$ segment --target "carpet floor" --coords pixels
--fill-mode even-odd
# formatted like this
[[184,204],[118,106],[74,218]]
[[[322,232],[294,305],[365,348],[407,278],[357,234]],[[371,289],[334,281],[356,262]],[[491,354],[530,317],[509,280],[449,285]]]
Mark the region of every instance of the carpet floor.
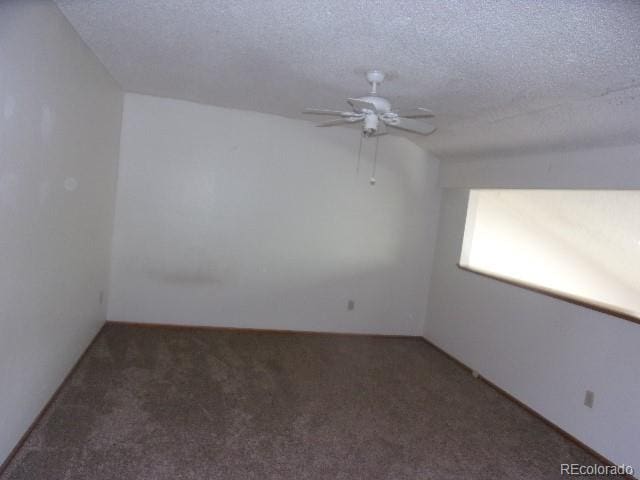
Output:
[[560,463],[594,464],[598,461],[543,423],[474,377],[442,353],[417,339],[148,328],[108,323],[0,479],[5,480],[135,480],[222,479],[226,480],[399,479],[560,479]]

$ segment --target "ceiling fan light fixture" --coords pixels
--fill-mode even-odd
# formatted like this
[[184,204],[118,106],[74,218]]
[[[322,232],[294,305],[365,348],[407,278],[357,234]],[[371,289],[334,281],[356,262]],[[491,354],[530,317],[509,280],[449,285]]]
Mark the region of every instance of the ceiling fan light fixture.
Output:
[[367,113],[364,118],[364,123],[363,134],[366,136],[372,136],[377,132],[379,123],[379,119],[377,113]]

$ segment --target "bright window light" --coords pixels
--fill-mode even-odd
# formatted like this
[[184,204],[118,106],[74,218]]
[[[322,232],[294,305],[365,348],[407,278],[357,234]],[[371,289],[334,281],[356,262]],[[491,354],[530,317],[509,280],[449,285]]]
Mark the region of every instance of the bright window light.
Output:
[[628,319],[640,323],[640,191],[614,190],[483,190],[470,191],[465,231],[460,262],[460,267]]

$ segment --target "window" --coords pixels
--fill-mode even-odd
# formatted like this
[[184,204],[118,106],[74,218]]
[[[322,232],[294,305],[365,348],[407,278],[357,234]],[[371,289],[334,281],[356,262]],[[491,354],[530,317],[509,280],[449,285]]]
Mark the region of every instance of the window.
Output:
[[628,319],[640,322],[640,191],[586,190],[471,190],[460,263],[462,268]]

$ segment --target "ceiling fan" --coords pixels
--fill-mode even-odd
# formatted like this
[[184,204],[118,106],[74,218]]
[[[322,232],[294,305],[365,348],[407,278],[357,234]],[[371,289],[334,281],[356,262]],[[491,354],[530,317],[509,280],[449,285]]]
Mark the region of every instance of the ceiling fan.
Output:
[[434,113],[424,107],[418,107],[405,111],[392,111],[390,102],[386,99],[377,95],[377,88],[385,78],[384,72],[377,70],[371,70],[366,73],[367,80],[371,85],[371,92],[366,96],[347,99],[347,103],[351,106],[352,111],[346,111],[312,108],[304,108],[303,113],[310,114],[339,116],[340,118],[324,122],[316,126],[323,127],[352,123],[363,122],[363,135],[367,137],[383,135],[387,133],[386,126],[424,135],[432,134],[437,129],[433,125],[414,119],[434,117]]

